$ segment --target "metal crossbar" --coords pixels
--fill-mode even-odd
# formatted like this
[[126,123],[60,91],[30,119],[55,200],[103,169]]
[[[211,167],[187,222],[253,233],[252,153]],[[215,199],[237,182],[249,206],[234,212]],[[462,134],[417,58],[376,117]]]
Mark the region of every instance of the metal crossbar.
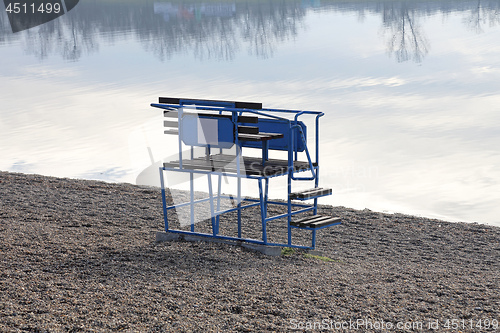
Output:
[[[332,194],[331,189],[319,188],[319,119],[325,114],[318,111],[275,109],[264,109],[261,103],[160,97],[158,102],[150,106],[164,110],[164,114],[169,120],[164,121],[165,127],[170,128],[164,133],[178,136],[178,159],[166,162],[160,168],[160,177],[165,228],[165,232],[188,234],[276,246],[315,249],[316,231],[328,227],[340,224],[340,218],[318,215],[318,198]],[[165,182],[165,172],[183,173],[189,175],[189,200],[168,205]],[[242,211],[256,206],[260,209],[261,229],[262,235],[260,240],[242,237]],[[287,196],[286,201],[269,200],[269,179],[280,176],[287,176]],[[267,222],[286,218],[287,236],[286,242],[268,242]],[[196,231],[195,224],[195,206],[209,203],[211,226],[211,233]],[[171,228],[168,213],[185,207],[189,209],[189,231]],[[237,213],[237,236],[220,235],[221,215]],[[258,181],[259,199],[244,199],[247,204],[243,205],[241,179],[252,179]],[[314,149],[314,159],[310,154],[307,142],[307,127],[301,119],[303,115],[315,116]],[[209,197],[195,199],[194,176],[207,176]],[[292,229],[299,229],[311,231],[311,245],[292,244]],[[223,176],[237,178],[236,196],[223,195],[221,190]],[[292,192],[292,183],[296,181],[314,181],[314,188],[300,192]],[[286,206],[286,212],[268,217],[268,205]],[[249,157],[242,154],[243,147],[261,150],[261,157]],[[287,159],[276,159],[269,156],[271,151],[287,151]],[[194,147],[205,147],[205,156],[194,157]],[[231,208],[225,209],[221,207],[222,200],[230,200],[234,203]],[[297,220],[292,218],[297,214],[313,214]],[[305,153],[306,161],[299,161],[299,153]],[[223,153],[228,149],[235,149],[235,154]],[[217,186],[212,183],[212,176],[217,177]],[[309,172],[310,176],[296,176],[304,172]],[[313,200],[313,204],[304,204],[305,200]],[[182,147],[190,147],[187,155]]]

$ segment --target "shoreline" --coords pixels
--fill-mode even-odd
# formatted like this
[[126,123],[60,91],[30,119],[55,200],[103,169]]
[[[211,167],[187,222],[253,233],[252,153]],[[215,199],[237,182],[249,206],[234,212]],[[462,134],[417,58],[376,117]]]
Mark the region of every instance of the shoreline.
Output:
[[[366,211],[388,215],[400,215],[411,216],[417,218],[422,218],[430,220],[443,221],[453,223],[477,224],[491,226],[500,228],[500,222],[490,223],[477,220],[472,220],[468,221],[457,218],[450,217],[442,214],[434,213],[415,212],[407,211],[405,212],[392,209],[377,209],[365,207],[366,208],[356,208],[342,205],[336,206],[329,203],[320,203],[319,206],[340,207],[357,211]],[[103,179],[92,179],[78,178],[54,176],[49,176],[33,173],[27,173],[12,171],[6,171],[0,170],[0,173],[6,173],[28,175],[52,178],[67,180],[96,182],[100,182],[108,184],[125,185],[136,186],[142,188],[160,189],[160,187],[156,185],[142,184],[137,184],[130,182],[120,182]],[[146,179],[141,179],[147,183],[151,182]],[[274,201],[282,201],[282,199],[276,199],[275,197]]]
[[[34,332],[95,331],[185,332],[208,331],[288,331],[308,328],[298,323],[345,321],[368,318],[374,322],[419,322],[428,324],[435,319],[441,326],[448,320],[500,320],[500,227],[474,223],[452,222],[394,213],[389,214],[341,207],[321,206],[323,213],[343,217],[342,225],[320,230],[317,237],[317,249],[331,262],[305,256],[300,250],[286,256],[270,257],[225,244],[181,241],[155,243],[155,232],[164,230],[160,191],[150,187],[6,172],[0,171],[0,291],[0,331],[13,332],[24,330]],[[270,230],[279,238],[281,226],[277,224]],[[474,332],[476,328],[462,327],[461,332]],[[374,328],[342,331],[378,331]],[[250,231],[253,214],[247,216]],[[437,331],[424,325],[422,331]]]

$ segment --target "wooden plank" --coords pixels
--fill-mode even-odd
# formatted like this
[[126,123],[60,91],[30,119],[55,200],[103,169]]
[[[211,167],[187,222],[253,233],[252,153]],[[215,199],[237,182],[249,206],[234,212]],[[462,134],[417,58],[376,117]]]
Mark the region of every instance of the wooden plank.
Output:
[[[221,100],[194,99],[186,98],[177,98],[163,97],[159,97],[159,103],[164,104],[180,104],[181,100],[187,103],[184,104],[196,105],[203,105],[207,106],[220,104],[222,106],[231,106],[235,108],[254,109],[262,109],[262,103],[248,102],[229,101]],[[193,103],[189,103],[192,101]],[[194,102],[198,102],[196,104]]]
[[[211,159],[207,161],[205,157],[201,157],[191,160],[183,160],[182,164],[184,169],[196,170],[215,171],[225,173],[229,173],[236,174],[237,172],[236,163],[229,163],[225,161],[214,161]],[[251,175],[264,175],[269,176],[278,174],[282,174],[286,173],[287,169],[279,167],[278,168],[268,167],[264,167],[260,164],[255,164],[251,165],[241,164],[241,170],[242,174]],[[179,161],[164,163],[164,167],[179,168]]]
[[243,141],[264,141],[264,136],[257,134],[238,134],[238,140]]
[[[198,116],[208,117],[217,118],[230,118],[231,120],[232,116],[230,115],[219,114],[209,113],[197,113]],[[197,114],[195,113],[188,113],[191,114]]]
[[305,218],[296,221],[292,221],[291,224],[297,226],[308,226],[308,225],[313,223],[318,222],[329,219],[331,217],[327,216],[316,215],[314,216],[309,216]]
[[[265,166],[281,167],[286,168],[288,167],[288,160],[270,159],[265,163]],[[301,170],[308,170],[309,166],[308,162],[298,161],[294,161],[293,163],[296,171]],[[258,164],[262,164],[262,158],[256,157],[243,156],[243,161],[244,159],[245,164],[249,164],[253,163]],[[222,154],[217,154],[210,156],[215,160],[233,160],[236,158],[234,155]],[[316,162],[312,164],[316,167]]]
[[[245,166],[245,168],[250,169],[252,174],[257,174],[257,168],[265,169],[266,173],[264,174],[268,176],[287,173],[288,164],[287,160],[269,159],[262,167],[262,159],[258,157],[254,157],[242,156],[242,162]],[[235,160],[236,156],[227,154],[215,154],[210,156],[210,160],[216,163],[222,163],[226,164]],[[295,170],[305,170],[309,169],[308,162],[294,161]],[[259,174],[263,174],[262,169]],[[226,171],[229,173],[232,171],[228,170]],[[203,156],[202,159],[206,159]],[[236,170],[233,171],[236,173]]]
[[[244,157],[242,163],[247,173],[252,175],[256,174],[269,176],[274,175],[281,174],[285,174],[287,171],[287,167],[279,165],[274,165],[267,163],[263,166],[262,163],[262,159],[256,158],[250,158]],[[226,165],[230,162],[232,163],[229,165],[234,165],[234,169],[236,170],[235,156],[227,155],[218,155],[212,155],[211,158],[215,165]]]
[[300,223],[313,220],[314,219],[322,218],[320,219],[327,218],[330,216],[317,215],[313,215],[311,216],[307,216],[298,220],[297,220],[294,222]]
[[309,227],[313,228],[317,228],[326,226],[339,223],[341,222],[341,218],[337,217],[332,217],[326,220],[315,222],[310,224]]
[[341,223],[341,218],[337,217],[325,216],[315,215],[317,216],[309,216],[305,218],[296,221],[292,221],[290,224],[293,226],[307,228],[319,228],[327,226]]
[[237,119],[238,122],[241,123],[258,123],[259,118],[258,117],[250,116],[239,116]]
[[332,193],[332,189],[326,188],[314,188],[312,189],[306,190],[304,191],[291,193],[290,196],[293,199],[305,199],[312,198],[320,196],[330,195]]
[[180,103],[180,99],[178,98],[160,97],[159,98],[159,103],[164,104],[178,104]]
[[[186,115],[194,115],[203,117],[222,118],[227,118],[231,119],[233,117],[230,115],[224,115],[213,113],[201,113],[185,111],[181,114]],[[174,111],[164,110],[164,117],[178,118],[178,111]]]
[[178,128],[178,122],[176,121],[164,121],[164,127],[167,127]]
[[247,134],[258,134],[259,132],[259,128],[254,126],[238,126],[238,133]]
[[[269,175],[273,175],[286,172],[286,168],[269,166],[264,166],[260,163],[248,163],[244,161],[241,165],[241,172],[251,175],[263,175],[261,174]],[[225,172],[230,172],[237,173],[237,168],[236,161],[232,160],[221,161],[219,160],[209,159],[215,169],[219,169]],[[199,158],[204,160],[206,158]],[[199,159],[195,159],[196,161]]]
[[262,109],[262,103],[248,102],[235,102],[235,106],[236,108],[253,109]]
[[285,137],[283,133],[270,133],[260,132],[259,134],[267,136],[271,137],[269,138],[272,139],[277,139]]
[[241,141],[266,141],[268,140],[282,138],[284,134],[278,133],[263,133],[261,132],[257,134],[239,134],[237,138]]
[[[236,174],[238,170],[234,169],[225,167],[218,168],[214,166],[200,164],[194,163],[189,163],[188,161],[184,161],[183,164],[183,169],[195,170],[210,171],[214,172],[227,173]],[[261,175],[261,172],[254,170],[245,170],[244,176],[245,175]],[[164,166],[167,167],[175,168],[179,168],[179,164],[178,162],[174,163],[170,162],[172,163],[164,163]]]
[[171,111],[165,110],[164,113],[164,117],[173,118],[178,118],[178,112],[176,111]]
[[[189,163],[190,160],[186,160],[181,164],[183,164],[183,168],[187,169],[191,169],[195,170],[196,169],[209,171],[213,171],[213,166],[212,166],[208,164],[203,164]],[[179,161],[174,161],[176,162],[167,162],[163,163],[164,167],[179,168],[180,166]]]
[[324,190],[324,188],[313,188],[311,189],[306,190],[299,192],[296,193],[300,194],[310,194],[320,192]]

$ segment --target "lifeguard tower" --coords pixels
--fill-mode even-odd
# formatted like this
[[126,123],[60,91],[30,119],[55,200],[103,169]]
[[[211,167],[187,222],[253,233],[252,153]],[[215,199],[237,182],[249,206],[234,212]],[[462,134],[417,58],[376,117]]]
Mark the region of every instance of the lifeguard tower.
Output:
[[[330,188],[319,187],[319,120],[325,114],[317,111],[307,111],[263,108],[261,103],[159,97],[159,102],[150,105],[163,110],[165,134],[178,136],[176,160],[165,162],[160,168],[160,176],[164,218],[165,232],[274,246],[314,249],[316,244],[316,232],[321,229],[340,224],[342,219],[335,217],[318,215],[318,198],[333,194]],[[166,172],[181,173],[189,176],[189,192],[185,202],[168,203],[165,182]],[[259,238],[246,238],[242,236],[242,211],[253,207],[258,208],[260,223],[255,228],[259,229]],[[287,177],[287,196],[282,200],[269,200],[269,181],[276,177]],[[174,229],[169,222],[169,211],[187,207],[189,222],[188,230]],[[267,223],[280,219],[288,237],[282,242],[268,242]],[[196,211],[200,204],[204,204],[205,209],[210,211],[210,232],[197,230],[195,221]],[[220,231],[221,216],[232,213],[236,215],[237,230],[234,235],[223,235]],[[241,179],[248,179],[257,181],[259,197],[242,199]],[[292,243],[292,232],[295,228],[311,232],[311,245],[297,244]],[[207,176],[208,197],[199,198],[195,196],[194,179]],[[221,192],[222,177],[234,177],[236,181],[235,195],[227,195]],[[308,147],[307,138],[308,129],[301,118],[306,116],[313,118],[314,144],[312,153]],[[310,182],[310,188],[306,190],[292,191],[296,182]],[[281,213],[271,216],[269,206],[278,205],[282,207]],[[221,202],[224,198],[236,203],[231,207],[221,208]],[[195,156],[194,147],[204,150],[202,156]],[[255,156],[244,156],[247,150],[252,150]],[[215,190],[212,177],[217,177],[217,190]],[[280,158],[274,158],[273,154],[279,152]]]

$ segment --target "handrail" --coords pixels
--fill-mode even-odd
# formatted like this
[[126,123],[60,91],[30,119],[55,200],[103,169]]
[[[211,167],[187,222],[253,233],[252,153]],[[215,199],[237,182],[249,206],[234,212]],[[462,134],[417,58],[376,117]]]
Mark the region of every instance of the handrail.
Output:
[[298,125],[294,125],[290,127],[293,128],[297,127],[298,128],[301,135],[301,138],[304,144],[306,155],[309,165],[312,175],[312,177],[294,177],[294,168],[290,171],[291,173],[291,178],[294,180],[314,180],[318,174],[314,171],[314,167],[312,162],[310,156],[305,139],[305,137],[302,128]]
[[245,112],[264,116],[275,119],[288,121],[288,118],[279,117],[275,115],[270,114],[266,114],[266,113],[248,109],[233,108],[227,107],[222,108],[212,107],[185,105],[179,106],[181,105],[163,104],[158,104],[152,103],[150,106],[158,108],[165,109],[175,107],[173,108],[178,108],[182,107],[186,109],[197,110],[212,111],[216,111],[218,112],[225,111],[233,113],[241,112],[239,113]]
[[321,113],[316,116],[315,126],[316,132],[315,142],[316,158],[316,164],[319,165],[319,118],[325,115],[324,114],[322,111]]
[[264,113],[265,112],[291,113],[310,114],[319,115],[324,114],[320,111],[298,110],[272,109],[267,109],[263,108],[258,110],[241,108],[229,107],[218,107],[200,106],[196,106],[196,104],[189,104],[179,105],[175,104],[155,103],[151,103],[150,106],[165,109],[168,107],[178,108],[183,106],[187,108],[193,108],[199,110],[225,111],[234,112],[246,112],[264,115],[271,116]]

